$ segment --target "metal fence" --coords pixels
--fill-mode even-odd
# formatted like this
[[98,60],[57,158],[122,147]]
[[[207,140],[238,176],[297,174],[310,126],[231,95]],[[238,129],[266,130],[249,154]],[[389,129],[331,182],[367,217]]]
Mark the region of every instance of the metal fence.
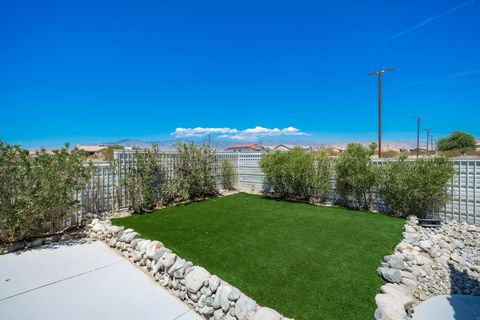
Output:
[[[126,168],[134,163],[135,151],[115,151],[114,155],[117,164],[114,168],[107,162],[96,163],[93,177],[85,190],[78,196],[84,207],[82,212],[100,212],[113,211],[128,207],[128,201],[125,191],[119,182],[125,177]],[[443,219],[453,219],[474,224],[480,224],[480,159],[474,160],[452,160],[457,171],[448,187],[451,198],[449,202],[439,213]],[[217,163],[226,158],[231,160],[237,172],[237,181],[236,186],[239,190],[247,192],[258,192],[264,190],[266,186],[259,162],[262,157],[262,153],[243,153],[221,152],[216,154]],[[164,152],[160,154],[169,173],[173,172],[174,161],[176,156],[176,152]],[[382,208],[381,199],[376,195],[375,205],[378,210]],[[332,184],[331,200],[338,198]],[[376,164],[383,164],[384,160],[376,160]]]

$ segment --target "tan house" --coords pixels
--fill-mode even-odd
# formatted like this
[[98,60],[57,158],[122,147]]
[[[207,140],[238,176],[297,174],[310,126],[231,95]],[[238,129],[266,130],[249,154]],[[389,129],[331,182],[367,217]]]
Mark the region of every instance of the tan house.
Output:
[[76,145],[77,149],[82,150],[90,157],[95,155],[108,148],[108,146],[102,145]]
[[384,147],[382,147],[382,151],[385,152],[392,151],[390,152],[395,152],[399,153],[400,151],[400,147],[392,144],[388,144]]
[[338,146],[331,146],[329,147],[325,147],[324,150],[326,151],[331,155],[338,155],[342,153],[345,149],[345,148]]

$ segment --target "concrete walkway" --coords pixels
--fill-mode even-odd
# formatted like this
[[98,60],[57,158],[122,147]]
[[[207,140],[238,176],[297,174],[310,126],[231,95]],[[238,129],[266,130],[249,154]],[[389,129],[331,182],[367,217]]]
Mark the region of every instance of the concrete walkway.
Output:
[[200,316],[120,255],[101,242],[92,242],[88,243],[64,243],[0,256],[0,316],[1,320],[44,319],[52,320],[118,319],[201,320]]
[[458,295],[443,295],[430,298],[415,307],[414,312],[413,320],[480,320],[480,297],[476,296]]

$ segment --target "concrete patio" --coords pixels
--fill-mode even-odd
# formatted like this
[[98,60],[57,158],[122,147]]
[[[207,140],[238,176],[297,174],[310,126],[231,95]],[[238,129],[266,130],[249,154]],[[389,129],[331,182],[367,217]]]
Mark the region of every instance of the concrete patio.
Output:
[[0,315],[1,320],[44,319],[54,320],[95,319],[147,319],[153,317],[160,320],[198,320],[202,318],[186,305],[163,288],[130,262],[101,242],[66,242],[0,256]]

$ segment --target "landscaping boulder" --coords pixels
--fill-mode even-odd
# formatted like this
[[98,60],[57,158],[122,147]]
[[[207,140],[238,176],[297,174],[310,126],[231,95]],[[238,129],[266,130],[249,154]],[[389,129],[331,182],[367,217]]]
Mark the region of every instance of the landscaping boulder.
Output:
[[214,299],[213,304],[213,308],[216,309],[222,308],[223,311],[226,312],[229,310],[230,306],[230,302],[228,299],[229,294],[233,291],[233,288],[227,285],[220,285],[217,290]]
[[402,304],[398,302],[394,297],[388,294],[378,294],[375,298],[376,303],[378,307],[375,312],[374,316],[375,320],[403,320],[407,319],[407,315],[405,309]]
[[199,291],[204,284],[204,282],[208,280],[210,276],[210,273],[203,268],[198,266],[193,266],[191,272],[186,275],[185,279],[185,283],[186,289],[190,292],[195,293]]
[[130,243],[133,240],[138,238],[139,236],[140,235],[136,232],[130,232],[124,231],[124,232],[120,238],[119,239],[120,242]]
[[159,241],[153,241],[148,248],[147,247],[146,254],[147,258],[157,261],[159,257],[155,260],[155,255],[158,250],[163,247],[163,244]]
[[242,295],[236,303],[235,306],[235,314],[238,320],[247,320],[251,314],[252,314],[256,311],[257,307],[257,306],[256,302],[252,299],[244,295]]
[[175,272],[179,270],[184,267],[186,261],[184,259],[178,258],[173,265],[169,268],[167,273],[171,276],[173,276]]
[[414,301],[412,297],[404,288],[397,284],[388,283],[388,284],[383,285],[381,288],[382,293],[388,294],[392,296],[401,304],[406,308],[413,304]]
[[393,283],[397,283],[401,282],[401,274],[399,270],[390,268],[381,267],[377,269],[378,273],[387,281]]
[[209,280],[209,287],[212,292],[215,292],[219,286],[220,284],[220,278],[218,276],[214,275],[212,275]]
[[254,314],[251,318],[251,320],[279,320],[281,319],[281,315],[279,313],[272,309],[264,307],[262,307],[256,312]]
[[384,261],[387,262],[388,266],[391,268],[401,270],[405,269],[405,263],[400,255],[390,255],[384,257]]

